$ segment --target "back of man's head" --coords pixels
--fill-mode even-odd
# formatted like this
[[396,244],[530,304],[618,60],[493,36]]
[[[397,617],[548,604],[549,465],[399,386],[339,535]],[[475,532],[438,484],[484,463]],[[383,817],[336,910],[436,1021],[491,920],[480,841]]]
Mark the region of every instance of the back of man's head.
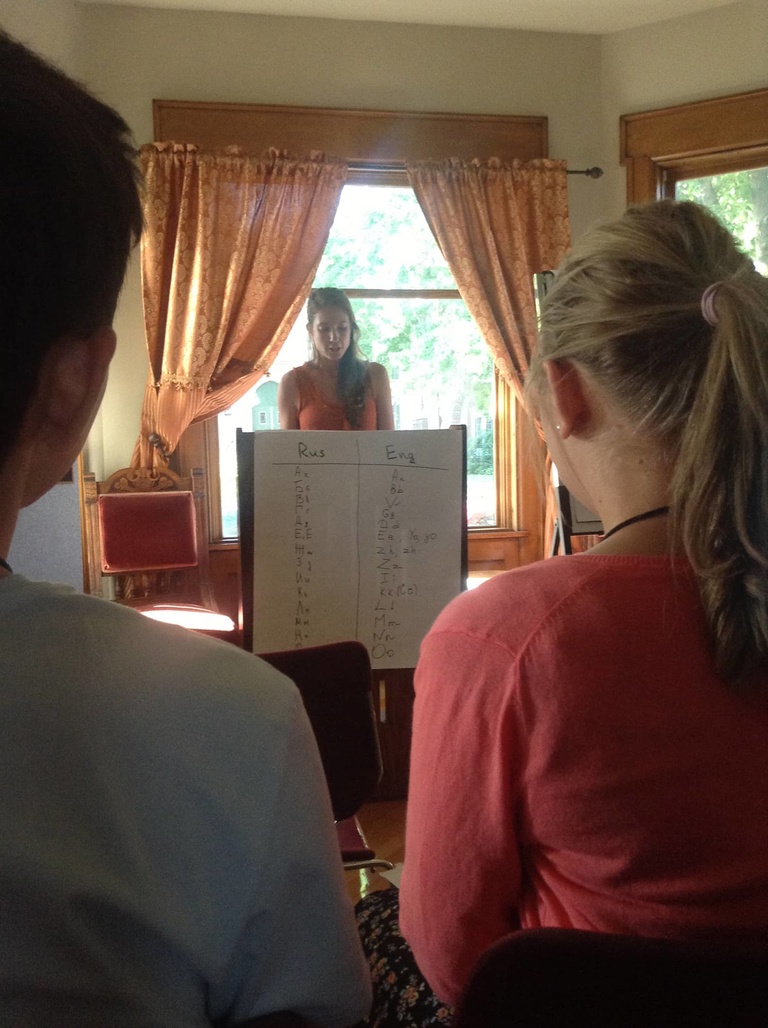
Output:
[[84,88],[0,31],[0,467],[16,441],[44,359],[53,342],[68,335],[85,337],[101,326],[111,324],[129,254],[142,229],[136,167],[128,127],[116,112],[91,96]]

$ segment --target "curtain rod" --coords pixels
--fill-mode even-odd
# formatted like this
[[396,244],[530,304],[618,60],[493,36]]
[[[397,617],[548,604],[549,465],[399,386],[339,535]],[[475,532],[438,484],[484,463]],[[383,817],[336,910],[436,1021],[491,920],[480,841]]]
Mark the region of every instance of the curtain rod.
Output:
[[[383,162],[379,163],[371,162],[348,161],[348,170],[356,172],[382,173],[401,172],[405,170],[405,162]],[[604,172],[602,168],[596,166],[590,168],[574,170],[566,169],[566,175],[583,175],[589,178],[597,179],[603,176]],[[139,158],[141,151],[137,149],[133,151],[134,156]]]
[[[352,160],[348,162],[348,169],[353,172],[370,173],[383,173],[402,172],[405,168],[405,163],[400,161],[384,162],[365,162]],[[589,178],[597,179],[603,176],[604,172],[601,167],[590,167],[590,168],[574,170],[566,169],[566,175],[583,175]]]

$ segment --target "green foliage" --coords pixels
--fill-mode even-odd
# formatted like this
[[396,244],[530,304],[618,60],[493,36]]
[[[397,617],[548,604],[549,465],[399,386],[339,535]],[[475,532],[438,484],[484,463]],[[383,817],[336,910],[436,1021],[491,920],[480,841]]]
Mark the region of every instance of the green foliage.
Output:
[[684,180],[676,183],[675,198],[693,200],[709,208],[737,238],[745,252],[751,256],[762,273],[768,272],[768,167],[746,171],[741,171],[695,179]]
[[472,475],[493,475],[493,429],[488,429],[468,441],[467,466],[467,474]]
[[412,189],[404,188],[347,186],[343,191],[336,216],[316,278],[317,285],[335,285],[340,288],[401,289],[455,289],[455,283],[430,230]]
[[462,409],[467,403],[484,412],[489,411],[492,379],[491,363],[487,346],[461,300],[378,299],[357,301],[356,306],[362,333],[363,347],[373,360],[383,363],[390,373],[394,393],[403,401],[406,391],[421,398],[424,404],[438,411],[444,427],[455,419],[449,407]]
[[[399,428],[412,428],[414,421],[428,420],[430,427],[444,427],[464,419],[471,427],[474,413],[490,412],[493,375],[488,347],[461,299],[381,298],[352,301],[361,330],[361,349],[366,356],[383,364],[389,372]],[[316,284],[347,289],[456,289],[455,282],[411,189],[346,186],[316,279]],[[483,454],[490,448],[491,458],[475,458],[483,468],[478,474],[492,474],[492,437],[481,444]],[[468,439],[468,454],[477,448],[477,440]]]

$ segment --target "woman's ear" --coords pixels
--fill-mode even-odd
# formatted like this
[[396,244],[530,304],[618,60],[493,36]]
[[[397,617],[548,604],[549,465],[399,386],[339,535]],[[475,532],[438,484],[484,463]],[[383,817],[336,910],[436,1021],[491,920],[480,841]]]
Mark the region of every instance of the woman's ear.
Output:
[[581,370],[570,360],[548,360],[543,363],[548,382],[554,417],[560,438],[565,439],[572,435],[581,435],[590,424],[593,415],[589,392]]

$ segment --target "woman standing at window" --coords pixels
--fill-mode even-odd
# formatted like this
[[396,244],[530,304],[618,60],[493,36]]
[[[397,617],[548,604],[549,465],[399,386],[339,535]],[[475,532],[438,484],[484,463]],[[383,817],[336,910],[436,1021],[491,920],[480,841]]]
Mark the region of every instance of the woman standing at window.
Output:
[[308,319],[307,327],[314,351],[312,360],[284,375],[278,388],[278,404],[281,428],[313,430],[360,430],[393,429],[394,425],[389,381],[386,369],[380,364],[362,360],[358,346],[360,332],[349,300],[342,290],[334,288],[319,288],[311,292],[307,303]]

